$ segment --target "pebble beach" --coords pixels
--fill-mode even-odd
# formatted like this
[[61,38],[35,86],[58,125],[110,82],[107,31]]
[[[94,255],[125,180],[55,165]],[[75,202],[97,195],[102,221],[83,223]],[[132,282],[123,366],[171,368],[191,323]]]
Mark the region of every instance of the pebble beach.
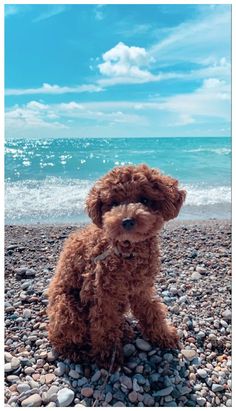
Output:
[[114,374],[99,368],[94,364],[82,364],[59,358],[52,348],[47,337],[47,289],[54,272],[56,263],[65,238],[78,227],[70,225],[7,225],[5,231],[5,406],[16,407],[74,407],[106,406],[111,407],[205,407],[232,406],[231,398],[231,220],[209,220],[207,221],[182,221],[170,223],[161,232],[161,271],[156,280],[156,290],[158,295],[168,307],[169,318],[177,328],[180,338],[180,348],[175,350],[162,350],[146,341],[139,332],[134,318],[129,319],[135,331],[133,340],[123,345],[125,362]]

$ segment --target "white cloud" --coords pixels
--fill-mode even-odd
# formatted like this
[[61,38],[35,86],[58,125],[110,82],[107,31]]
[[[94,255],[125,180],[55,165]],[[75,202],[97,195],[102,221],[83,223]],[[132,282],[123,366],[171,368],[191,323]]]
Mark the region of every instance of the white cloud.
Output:
[[103,9],[105,5],[101,4],[100,5],[96,5],[94,11],[95,15],[95,19],[99,21],[103,20],[105,17],[105,15],[103,11],[102,12],[102,7]]
[[226,8],[227,7],[221,8],[217,7],[211,10],[208,9],[208,13],[201,14],[200,18],[183,23],[176,27],[170,29],[168,34],[162,40],[155,44],[149,49],[149,53],[156,58],[158,64],[162,64],[166,65],[172,62],[178,62],[185,61],[203,64],[207,64],[207,60],[211,63],[218,60],[224,56],[228,59],[230,57],[231,19],[230,7]]
[[153,75],[149,71],[144,69],[144,67],[148,67],[154,60],[144,48],[132,46],[130,47],[120,41],[116,46],[104,53],[102,57],[103,59],[103,63],[99,64],[98,67],[101,74],[110,78],[124,78],[125,82],[129,78],[136,79],[137,81],[141,80],[141,82],[151,81]]
[[179,117],[177,122],[181,123],[186,122],[187,125],[201,117],[202,119],[212,117],[216,119],[216,120],[221,119],[230,123],[231,115],[231,91],[229,85],[225,82],[215,78],[208,78],[210,79],[205,79],[201,87],[193,92],[189,93],[181,94],[169,97],[159,102],[159,108],[162,110],[174,113]]
[[48,5],[48,10],[43,13],[42,13],[37,17],[33,20],[33,22],[37,22],[49,19],[50,18],[62,13],[67,10],[67,6],[65,5],[60,4],[62,5]]
[[47,83],[43,83],[42,87],[37,88],[19,89],[7,89],[5,90],[5,94],[6,96],[13,95],[24,95],[45,94],[60,94],[73,93],[94,92],[98,92],[102,91],[102,87],[98,85],[94,84],[87,84],[75,86],[74,87],[68,86],[51,85]]

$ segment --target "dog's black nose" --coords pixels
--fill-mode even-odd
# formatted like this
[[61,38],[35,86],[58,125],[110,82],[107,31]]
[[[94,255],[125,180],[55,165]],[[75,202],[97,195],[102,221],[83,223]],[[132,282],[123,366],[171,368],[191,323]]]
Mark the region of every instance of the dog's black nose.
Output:
[[135,224],[135,220],[131,218],[125,218],[124,220],[123,218],[122,224],[123,228],[127,230],[131,230],[134,226]]

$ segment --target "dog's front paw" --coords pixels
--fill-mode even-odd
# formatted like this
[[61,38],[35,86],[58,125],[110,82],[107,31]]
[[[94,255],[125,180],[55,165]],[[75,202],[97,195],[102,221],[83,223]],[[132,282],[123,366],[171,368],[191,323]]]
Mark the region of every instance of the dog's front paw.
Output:
[[177,330],[173,325],[169,324],[165,324],[165,326],[159,327],[151,332],[147,333],[146,333],[148,338],[152,343],[157,345],[161,348],[178,348],[179,346],[179,337],[177,331]]
[[123,355],[121,350],[114,346],[113,349],[108,350],[104,351],[104,350],[99,352],[99,354],[96,354],[95,359],[96,364],[101,368],[103,368],[112,372],[115,372],[118,368],[118,367],[122,365],[123,361]]
[[158,341],[159,346],[162,348],[178,348],[179,344],[179,337],[177,331],[177,329],[172,325],[168,325],[162,329],[162,331],[159,336]]

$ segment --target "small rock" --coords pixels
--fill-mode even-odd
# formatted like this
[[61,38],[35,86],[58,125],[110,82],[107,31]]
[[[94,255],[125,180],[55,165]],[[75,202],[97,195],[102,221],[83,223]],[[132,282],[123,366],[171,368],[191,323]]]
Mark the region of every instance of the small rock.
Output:
[[213,392],[220,392],[224,390],[224,386],[220,384],[212,384],[211,389]]
[[129,399],[131,403],[136,403],[138,400],[138,395],[136,391],[131,391],[128,396]]
[[118,401],[112,406],[115,407],[126,407],[124,403],[120,401]]
[[30,386],[28,384],[24,383],[21,383],[17,385],[17,391],[20,393],[30,390]]
[[168,395],[173,391],[174,387],[173,386],[169,386],[165,388],[164,388],[153,393],[153,396],[156,397],[163,397]]
[[202,369],[198,369],[197,371],[197,375],[202,378],[204,379],[207,378],[208,374],[206,371],[207,370]]
[[91,387],[85,387],[81,389],[81,393],[84,397],[88,398],[93,396],[93,388]]
[[58,391],[57,396],[58,406],[61,407],[65,407],[70,405],[74,399],[74,391],[68,388],[62,388],[62,389]]
[[191,278],[193,281],[197,281],[201,279],[202,277],[202,275],[201,274],[197,272],[193,272],[191,276]]
[[137,338],[135,342],[138,349],[144,351],[150,351],[152,347],[151,346],[148,342],[140,338]]
[[31,310],[29,309],[24,309],[23,312],[23,317],[27,319],[31,318]]
[[136,350],[134,345],[132,344],[125,344],[123,348],[124,356],[126,357],[130,357]]
[[31,367],[27,367],[24,369],[24,373],[28,375],[30,375],[34,373],[35,373],[35,369]]
[[197,357],[197,352],[195,350],[189,349],[185,349],[181,350],[182,355],[189,361],[191,361],[195,358]]
[[92,375],[91,382],[93,383],[97,382],[100,378],[101,376],[101,372],[99,369],[98,372],[97,370],[93,376]]
[[20,365],[20,361],[19,358],[13,357],[12,356],[11,363],[11,369],[13,370],[17,369]]
[[76,379],[80,378],[80,374],[76,371],[72,369],[71,369],[69,373],[69,376],[74,379]]
[[204,406],[206,402],[206,399],[204,397],[200,397],[196,399],[198,405],[200,406]]
[[195,270],[197,270],[195,271],[201,274],[205,274],[207,272],[206,268],[199,266],[197,266]]
[[224,319],[224,320],[228,321],[232,319],[231,318],[232,315],[230,310],[226,309],[222,314],[222,315]]
[[35,394],[31,395],[27,398],[22,401],[21,404],[22,407],[40,407],[42,403],[42,399],[39,394]]
[[143,397],[143,401],[144,405],[150,407],[154,405],[155,404],[155,400],[154,399],[150,394],[146,393],[145,393]]

